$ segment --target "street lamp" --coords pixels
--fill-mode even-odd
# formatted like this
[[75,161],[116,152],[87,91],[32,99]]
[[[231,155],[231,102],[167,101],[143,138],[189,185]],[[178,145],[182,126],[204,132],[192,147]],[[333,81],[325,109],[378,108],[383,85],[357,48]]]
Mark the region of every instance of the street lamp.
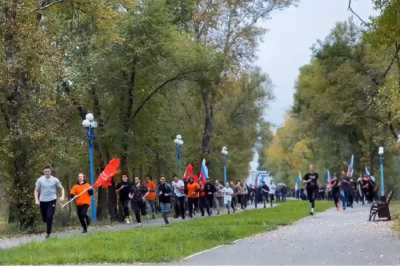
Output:
[[378,151],[380,162],[380,174],[381,181],[380,189],[381,187],[380,194],[382,199],[384,196],[384,147],[382,146],[380,146]]
[[[89,147],[89,174],[90,184],[93,185],[95,181],[94,172],[94,141],[95,137],[94,130],[97,126],[97,122],[94,119],[94,115],[91,113],[87,113],[85,118],[86,119],[82,121],[82,125],[87,131],[87,135]],[[96,222],[96,205],[94,193],[91,197],[91,217],[93,222]]]
[[223,146],[221,152],[222,156],[223,154],[224,160],[224,185],[226,185],[228,179],[227,174],[227,165],[228,153],[229,155],[227,146]]
[[181,167],[182,151],[182,147],[184,143],[181,135],[179,134],[177,134],[175,139],[174,142],[176,146],[176,157],[177,167],[177,171],[180,175],[181,171]]

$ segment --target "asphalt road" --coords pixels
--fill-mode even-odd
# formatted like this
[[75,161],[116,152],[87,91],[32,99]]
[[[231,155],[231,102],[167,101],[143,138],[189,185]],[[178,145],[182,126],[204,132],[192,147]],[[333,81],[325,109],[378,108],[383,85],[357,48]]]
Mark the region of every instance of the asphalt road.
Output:
[[283,227],[276,230],[234,242],[234,244],[215,248],[189,257],[176,264],[191,265],[400,265],[400,237],[391,230],[391,222],[367,222],[369,207],[356,207],[338,213],[334,208],[316,215],[307,217],[292,225]]

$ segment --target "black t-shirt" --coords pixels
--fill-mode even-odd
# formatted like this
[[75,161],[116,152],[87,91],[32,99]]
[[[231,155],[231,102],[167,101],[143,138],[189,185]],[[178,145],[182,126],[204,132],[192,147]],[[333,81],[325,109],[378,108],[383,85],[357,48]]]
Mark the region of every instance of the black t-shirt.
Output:
[[345,176],[341,178],[341,186],[340,186],[342,190],[349,191],[352,189],[352,185],[349,177]]
[[261,190],[262,194],[267,195],[269,192],[269,188],[265,183],[263,186],[262,184]]
[[206,195],[212,196],[213,194],[216,190],[215,186],[212,184],[208,182],[207,182],[204,187],[204,192],[205,190]]
[[163,203],[170,203],[171,199],[172,191],[171,186],[170,186],[166,183],[162,184],[160,184],[158,189],[159,201]]
[[131,183],[127,182],[120,182],[117,186],[116,188],[117,190],[124,186],[120,191],[119,189],[119,196],[121,200],[128,200],[129,198],[129,193],[133,192],[132,191],[132,187]]
[[318,185],[317,181],[319,176],[318,173],[314,172],[312,173],[308,173],[303,177],[303,181],[311,181],[307,183],[306,186],[307,189],[315,189],[319,186]]

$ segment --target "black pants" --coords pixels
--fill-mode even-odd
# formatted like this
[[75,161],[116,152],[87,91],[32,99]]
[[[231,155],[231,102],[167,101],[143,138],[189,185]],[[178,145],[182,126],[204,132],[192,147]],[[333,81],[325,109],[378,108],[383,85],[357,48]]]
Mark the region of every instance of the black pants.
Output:
[[123,219],[124,219],[128,218],[130,214],[129,213],[129,204],[130,200],[128,199],[124,200],[123,198],[121,201],[121,204],[123,212]]
[[141,223],[141,214],[143,214],[143,201],[133,200],[131,202],[131,206],[132,210],[135,215],[136,221],[137,223]]
[[179,217],[179,216],[184,219],[185,217],[185,196],[180,196],[182,197],[175,197],[175,212],[177,217]]
[[208,198],[207,196],[204,196],[199,198],[200,210],[202,216],[204,216],[206,210],[209,216],[211,215],[211,211],[209,203]]
[[308,200],[310,203],[312,208],[315,208],[316,190],[317,191],[315,188],[307,188],[307,196]]
[[198,198],[188,198],[188,204],[189,216],[191,217],[193,216],[193,212],[195,208],[196,209],[198,205]]
[[332,192],[332,197],[336,208],[339,208],[340,192],[338,189],[333,189]]
[[77,214],[80,222],[83,229],[84,230],[86,231],[89,224],[90,224],[90,220],[87,214],[89,206],[90,205],[85,204],[83,205],[77,206]]
[[56,204],[56,200],[51,200],[53,201],[41,202],[40,203],[40,210],[43,222],[46,223],[47,228],[46,233],[49,234],[51,233],[53,220],[54,215],[55,211]]

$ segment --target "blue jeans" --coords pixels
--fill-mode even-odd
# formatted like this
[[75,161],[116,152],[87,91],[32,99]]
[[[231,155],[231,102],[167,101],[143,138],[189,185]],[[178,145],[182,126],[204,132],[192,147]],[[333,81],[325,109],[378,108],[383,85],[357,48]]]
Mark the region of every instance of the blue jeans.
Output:
[[343,210],[345,210],[349,205],[349,192],[344,190],[343,189],[340,193],[340,195],[342,203]]

